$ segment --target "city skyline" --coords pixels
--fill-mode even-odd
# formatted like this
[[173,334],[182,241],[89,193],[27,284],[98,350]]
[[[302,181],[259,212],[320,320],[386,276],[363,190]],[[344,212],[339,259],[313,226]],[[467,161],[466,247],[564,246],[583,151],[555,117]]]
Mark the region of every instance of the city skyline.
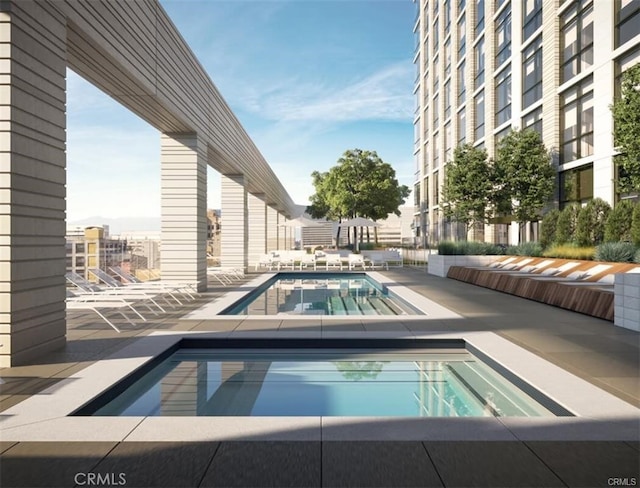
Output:
[[[413,147],[413,38],[411,28],[415,14],[414,3],[405,0],[366,2],[355,1],[183,2],[166,0],[161,3],[245,129],[296,203],[305,205],[312,192],[311,171],[330,169],[345,150],[356,147],[374,150],[395,168],[400,182],[412,186],[414,178]],[[67,195],[67,220],[71,222],[91,217],[160,216],[160,148],[158,131],[71,71],[68,71],[67,140],[68,164]],[[220,208],[219,177],[213,169],[208,170],[208,208]]]

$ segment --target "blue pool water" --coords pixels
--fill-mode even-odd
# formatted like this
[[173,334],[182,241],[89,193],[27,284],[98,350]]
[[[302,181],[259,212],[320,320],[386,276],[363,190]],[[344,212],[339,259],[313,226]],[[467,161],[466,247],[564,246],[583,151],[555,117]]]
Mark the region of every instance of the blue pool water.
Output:
[[495,371],[465,350],[390,353],[316,349],[299,352],[284,350],[242,350],[180,349],[108,402],[91,414],[102,416],[391,416],[395,417],[512,416],[549,416],[553,414]]
[[419,311],[397,298],[390,295],[380,284],[363,274],[302,274],[280,273],[229,309],[221,314],[239,315],[385,315],[421,314]]

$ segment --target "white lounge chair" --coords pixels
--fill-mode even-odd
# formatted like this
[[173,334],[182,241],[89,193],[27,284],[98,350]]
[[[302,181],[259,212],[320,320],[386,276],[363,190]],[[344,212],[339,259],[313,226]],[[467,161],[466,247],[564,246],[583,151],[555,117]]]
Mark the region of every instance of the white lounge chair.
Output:
[[341,271],[343,268],[343,264],[341,256],[338,254],[326,254],[325,259],[325,269],[327,270],[331,268],[339,268]]
[[306,254],[301,257],[301,259],[299,265],[299,270],[306,269],[310,267],[312,267],[315,271],[317,268],[316,257],[312,254]]
[[348,266],[349,270],[353,270],[359,267],[365,270],[366,268],[364,257],[360,254],[349,254],[348,259]]
[[119,328],[109,320],[103,311],[112,310],[120,314],[132,325],[137,325],[121,310],[126,308],[134,312],[141,320],[146,321],[146,319],[139,311],[134,308],[132,304],[125,299],[120,297],[107,297],[86,295],[82,296],[67,291],[66,308],[69,311],[93,311],[100,317],[110,326],[119,333],[121,332]]

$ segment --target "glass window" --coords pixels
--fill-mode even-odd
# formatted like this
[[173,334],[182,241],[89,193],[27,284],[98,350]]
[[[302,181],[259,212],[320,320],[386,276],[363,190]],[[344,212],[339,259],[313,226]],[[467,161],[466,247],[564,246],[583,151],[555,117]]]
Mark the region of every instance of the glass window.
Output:
[[511,9],[508,7],[499,14],[496,23],[496,66],[499,66],[508,60],[511,54]]
[[561,162],[564,163],[588,156],[593,154],[593,88],[590,78],[564,92],[561,98]]
[[542,98],[542,74],[543,70],[542,57],[542,36],[538,36],[538,38],[527,47],[523,54],[523,99],[522,97],[523,109],[529,106]]
[[434,203],[436,206],[439,202],[439,173],[437,170],[433,175],[433,187]]
[[439,86],[439,71],[440,73],[439,64],[439,57],[436,53],[436,55],[433,61],[433,91],[435,92],[438,90]]
[[627,53],[616,61],[616,67],[615,90],[615,95],[618,99],[621,95],[621,90],[622,74],[629,68],[639,63],[640,63],[640,47],[632,51]]
[[539,107],[528,114],[522,118],[522,128],[529,128],[535,130],[539,133],[542,139],[542,107]]
[[585,2],[584,6],[576,5],[569,9],[561,16],[562,70],[562,81],[565,82],[589,67],[593,64],[593,7],[592,2]]
[[523,19],[523,41],[526,41],[542,24],[542,0],[524,0]]
[[449,79],[445,84],[444,87],[444,116],[445,120],[449,118],[451,114],[451,84]]
[[433,104],[433,130],[437,130],[439,123],[439,94],[438,94],[434,97]]
[[451,0],[444,0],[443,8],[444,12],[444,23],[445,37],[449,34],[451,25]]
[[465,9],[466,5],[466,0],[458,0],[458,12],[461,12]]
[[485,0],[476,0],[476,23],[474,32],[476,37],[481,33],[484,28],[485,6]]
[[458,92],[457,99],[458,105],[464,104],[466,97],[466,93],[465,68],[466,62],[464,61],[457,67],[457,74]]
[[445,162],[449,162],[451,160],[452,150],[452,145],[453,141],[452,140],[451,124],[450,122],[446,124],[444,134],[445,157]]
[[458,140],[458,144],[463,144],[466,139],[466,110],[464,109],[459,111],[457,115]]
[[510,120],[511,116],[511,73],[510,68],[507,68],[500,72],[496,78],[496,86],[495,90],[496,98],[496,125],[500,125]]
[[436,16],[433,23],[432,31],[433,35],[432,34],[433,40],[433,53],[437,53],[438,52],[439,44],[439,16]]
[[451,71],[452,56],[451,43],[451,38],[450,38],[446,41],[445,46],[445,73],[444,75],[445,79],[450,75]]
[[503,139],[511,130],[511,126],[507,126],[495,135],[495,145],[497,146],[501,139]]
[[480,39],[475,48],[476,69],[475,84],[476,89],[480,87],[484,83],[485,63],[484,37]]
[[582,167],[567,171],[561,172],[559,176],[560,182],[560,206],[562,208],[571,203],[584,203],[593,198],[593,165],[589,164]]
[[466,50],[466,14],[463,14],[458,23],[458,61],[464,57]]
[[616,47],[618,47],[629,41],[634,37],[640,34],[640,0],[616,0]]
[[484,137],[485,115],[484,90],[481,90],[475,98],[475,140],[480,139]]
[[434,134],[433,159],[433,166],[434,168],[438,168],[440,163],[439,159],[440,151],[440,147],[439,134],[438,132]]
[[414,150],[418,149],[420,144],[420,125],[419,121],[414,124]]

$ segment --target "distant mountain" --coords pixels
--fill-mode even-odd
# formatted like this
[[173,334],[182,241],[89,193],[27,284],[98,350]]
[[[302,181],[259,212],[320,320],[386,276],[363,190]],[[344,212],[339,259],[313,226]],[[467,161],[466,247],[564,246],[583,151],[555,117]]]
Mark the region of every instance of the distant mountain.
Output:
[[91,217],[85,219],[67,222],[67,227],[80,226],[96,226],[109,225],[109,234],[114,235],[131,232],[140,232],[144,231],[151,232],[160,232],[161,226],[161,222],[160,217],[135,217],[109,218],[97,216]]

